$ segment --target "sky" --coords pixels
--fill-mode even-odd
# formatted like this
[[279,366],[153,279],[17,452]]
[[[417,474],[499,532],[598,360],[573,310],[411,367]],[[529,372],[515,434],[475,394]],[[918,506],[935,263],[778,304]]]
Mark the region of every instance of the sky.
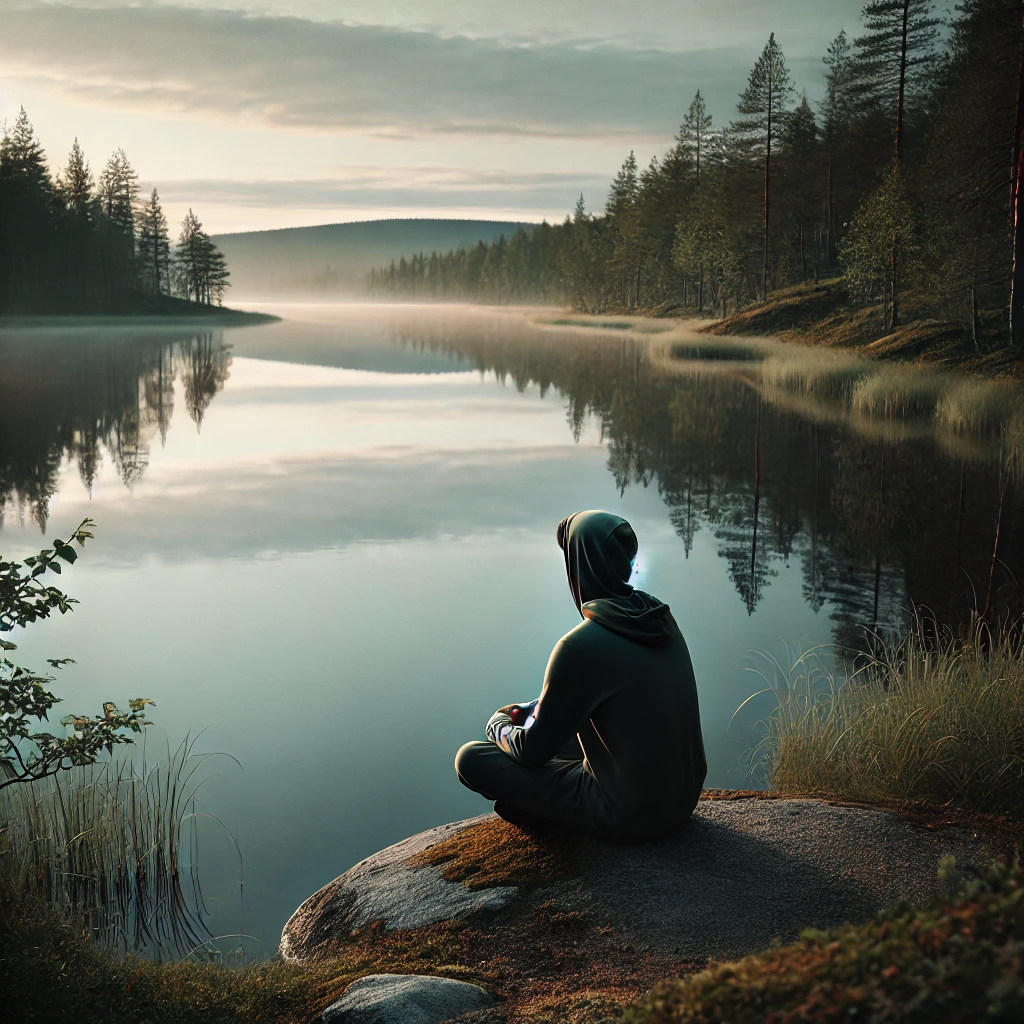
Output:
[[582,191],[589,209],[602,208],[610,179],[631,149],[642,164],[667,150],[695,91],[700,88],[717,123],[731,119],[747,73],[773,30],[785,53],[795,84],[814,101],[821,92],[822,54],[840,29],[857,34],[862,0],[389,0],[226,0],[212,3],[109,0],[59,2],[0,0],[0,120],[10,124],[24,105],[56,171],[77,136],[96,173],[116,147],[123,147],[147,190],[156,185],[172,224],[192,206],[210,233],[394,217],[462,217],[532,221],[563,219]]

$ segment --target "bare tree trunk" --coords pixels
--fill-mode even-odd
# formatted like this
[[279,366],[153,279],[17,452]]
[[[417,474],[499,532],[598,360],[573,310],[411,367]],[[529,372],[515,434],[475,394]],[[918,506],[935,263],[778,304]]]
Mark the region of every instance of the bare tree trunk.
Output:
[[902,156],[904,105],[907,64],[908,30],[910,0],[903,0],[902,28],[896,120],[895,143],[895,158],[898,172]]
[[1024,99],[1024,22],[1022,22],[1021,43],[1013,147],[1013,162],[1011,182],[1011,194],[1013,237],[1013,251],[1011,275],[1010,312],[1010,327],[1011,343],[1016,346],[1024,345],[1024,228],[1021,224],[1021,191],[1024,184]]
[[764,223],[763,232],[762,299],[767,300],[769,240],[770,184],[770,168],[772,133],[772,123],[773,83],[769,78],[765,166],[763,214]]
[[974,348],[976,353],[980,353],[979,335],[980,331],[980,320],[977,297],[976,286],[973,281],[970,290],[971,335]]
[[825,254],[826,264],[830,269],[834,264],[834,248],[833,225],[834,217],[833,176],[832,148],[830,141],[827,157],[827,187],[826,210],[826,241]]
[[806,267],[804,232],[804,200],[801,196],[801,213],[799,219],[799,245],[801,265],[801,284],[805,281],[807,276]]

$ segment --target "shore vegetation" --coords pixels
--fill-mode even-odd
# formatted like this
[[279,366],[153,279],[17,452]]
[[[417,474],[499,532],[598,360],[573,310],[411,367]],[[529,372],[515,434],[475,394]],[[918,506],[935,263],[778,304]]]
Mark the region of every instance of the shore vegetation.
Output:
[[663,983],[625,1013],[622,1024],[706,1024],[721,1021],[737,1024],[868,1021],[897,1021],[903,1024],[943,1024],[971,1020],[1007,1024],[1018,1020],[1024,994],[1020,965],[1024,949],[1024,873],[999,868],[966,882],[958,881],[956,864],[945,862],[939,871],[956,892],[923,908],[896,906],[865,925],[850,925],[828,932],[806,930],[797,943],[770,949],[731,963],[712,963],[701,973]]
[[848,674],[836,676],[822,652],[811,652],[800,659],[781,685],[769,688],[777,703],[765,719],[766,730],[755,750],[752,764],[770,788],[787,795],[812,795],[883,804],[921,803],[1020,819],[1024,805],[1024,644],[1019,627],[996,631],[979,622],[965,638],[943,637],[919,623],[901,640],[874,639],[871,654],[858,656]]

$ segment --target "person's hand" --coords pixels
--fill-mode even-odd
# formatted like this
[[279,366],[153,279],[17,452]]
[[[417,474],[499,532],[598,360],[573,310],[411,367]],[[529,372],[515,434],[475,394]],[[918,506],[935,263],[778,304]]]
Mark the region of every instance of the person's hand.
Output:
[[503,714],[509,716],[518,725],[520,721],[524,721],[535,708],[540,699],[535,699],[529,702],[523,703],[511,704],[499,709],[497,714]]

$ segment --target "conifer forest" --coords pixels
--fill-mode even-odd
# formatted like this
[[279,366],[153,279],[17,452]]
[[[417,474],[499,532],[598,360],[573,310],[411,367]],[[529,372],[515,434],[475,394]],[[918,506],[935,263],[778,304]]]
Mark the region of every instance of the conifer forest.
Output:
[[564,223],[520,231],[491,245],[418,256],[372,271],[367,286],[373,296],[492,302],[564,302],[583,312],[684,309],[724,315],[792,284],[837,278],[849,305],[872,308],[879,334],[890,332],[903,323],[905,302],[912,300],[916,314],[954,323],[977,344],[983,335],[1024,345],[1024,234],[1018,231],[1024,114],[1024,25],[1018,0],[961,0],[947,22],[931,0],[870,0],[855,31],[839,31],[823,55],[825,90],[813,103],[790,72],[780,42],[772,32],[739,89],[734,111],[710,110],[699,90],[686,108],[672,149],[643,166],[631,151],[612,183],[604,210],[591,213],[581,199]]
[[138,175],[122,149],[113,152],[97,178],[76,139],[63,167],[55,173],[49,165],[24,108],[0,141],[0,312],[161,312],[177,306],[168,296],[205,306],[220,305],[230,280],[226,262],[191,209],[183,221],[177,240],[172,240],[156,187],[142,199]]

